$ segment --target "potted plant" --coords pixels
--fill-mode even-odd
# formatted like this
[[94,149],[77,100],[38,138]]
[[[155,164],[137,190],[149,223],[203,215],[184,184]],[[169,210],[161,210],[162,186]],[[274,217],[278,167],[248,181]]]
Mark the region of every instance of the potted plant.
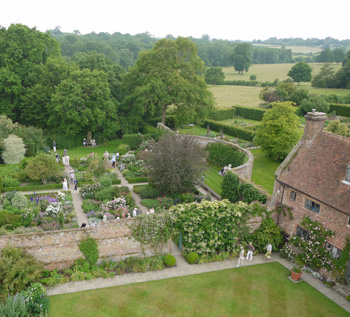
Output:
[[291,270],[291,276],[293,280],[298,281],[302,275],[302,271],[300,267],[296,266],[294,266]]

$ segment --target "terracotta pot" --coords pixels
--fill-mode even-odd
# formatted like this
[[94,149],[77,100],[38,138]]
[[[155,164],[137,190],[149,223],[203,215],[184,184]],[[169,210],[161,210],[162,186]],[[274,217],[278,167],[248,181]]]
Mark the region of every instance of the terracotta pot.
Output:
[[294,272],[291,270],[291,278],[296,281],[298,281],[302,275],[302,273],[298,273]]

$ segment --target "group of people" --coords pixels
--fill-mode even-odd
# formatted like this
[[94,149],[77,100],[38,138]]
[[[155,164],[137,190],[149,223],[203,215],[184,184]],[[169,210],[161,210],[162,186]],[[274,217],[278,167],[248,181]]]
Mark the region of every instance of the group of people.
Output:
[[221,176],[223,176],[227,173],[226,172],[232,169],[232,166],[233,165],[229,164],[228,165],[222,168],[220,172]]
[[[113,153],[111,159],[112,167],[115,168],[116,166],[116,161],[119,160],[119,154],[118,152],[114,155]],[[106,151],[104,155],[105,159],[106,161],[110,155],[109,155],[107,151]]]
[[[247,261],[249,258],[250,262],[253,258],[253,254],[255,250],[255,248],[252,243],[253,242],[249,242],[246,258]],[[244,257],[245,251],[243,246],[241,246],[237,265],[235,266],[237,267],[242,266],[244,261]],[[267,252],[266,251],[265,258],[266,260],[270,260],[272,251],[272,246],[271,242],[268,242],[267,246],[265,248]]]

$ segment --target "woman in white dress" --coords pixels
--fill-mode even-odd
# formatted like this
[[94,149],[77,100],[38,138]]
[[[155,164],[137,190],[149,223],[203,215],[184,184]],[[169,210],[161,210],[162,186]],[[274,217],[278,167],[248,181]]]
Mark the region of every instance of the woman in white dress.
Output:
[[64,155],[62,158],[62,162],[65,167],[66,165],[66,159]]
[[68,185],[67,180],[65,177],[62,183],[63,185],[63,191],[68,191]]

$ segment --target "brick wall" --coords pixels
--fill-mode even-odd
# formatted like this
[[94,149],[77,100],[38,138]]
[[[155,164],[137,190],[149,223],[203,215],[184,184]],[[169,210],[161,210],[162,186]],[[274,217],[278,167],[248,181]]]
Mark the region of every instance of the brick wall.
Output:
[[[96,227],[55,231],[16,235],[0,236],[0,249],[4,248],[8,244],[17,247],[24,248],[27,252],[32,254],[39,260],[45,263],[46,268],[50,269],[59,268],[66,268],[73,264],[74,260],[84,257],[79,249],[79,243],[89,235],[97,240],[100,256],[100,258],[108,257],[112,257],[116,259],[122,259],[129,256],[142,256],[142,251],[141,244],[133,238],[129,226],[135,220],[131,219],[111,220],[106,223],[101,223]],[[144,247],[146,255],[151,255],[151,251],[149,247]],[[171,251],[169,242],[166,252]]]
[[[283,228],[288,234],[292,235],[296,233],[297,226],[301,224],[303,216],[307,216],[313,220],[322,223],[324,227],[335,232],[334,236],[327,241],[339,249],[343,249],[345,245],[345,237],[350,236],[350,227],[347,225],[349,217],[348,215],[333,208],[321,202],[287,186],[283,190],[283,186],[277,182],[276,189],[280,191],[276,194],[277,200],[293,208],[292,215],[293,213],[293,219],[289,220],[288,216],[279,215],[277,222],[281,228]],[[320,205],[320,210],[318,214],[315,212],[310,210],[305,207],[305,201],[306,197]],[[296,198],[294,202],[289,199],[292,191],[296,192]],[[281,199],[283,194],[283,200]]]

